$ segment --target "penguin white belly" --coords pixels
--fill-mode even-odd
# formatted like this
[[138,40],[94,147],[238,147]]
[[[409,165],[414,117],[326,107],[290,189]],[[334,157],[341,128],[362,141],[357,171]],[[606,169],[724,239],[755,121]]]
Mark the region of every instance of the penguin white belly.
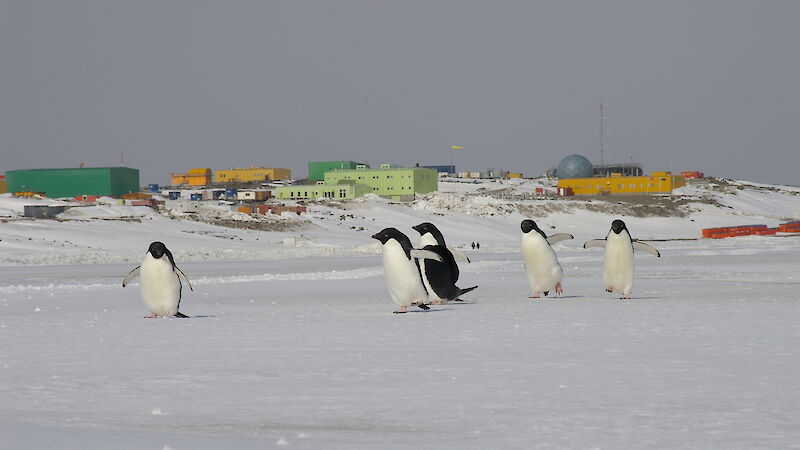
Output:
[[531,289],[535,292],[545,292],[554,290],[556,286],[562,280],[563,272],[556,255],[553,249],[541,235],[534,232],[522,235],[522,251],[524,264]]
[[149,311],[159,316],[171,316],[177,314],[180,297],[180,283],[178,277],[167,258],[154,259],[148,252],[140,268],[140,289],[142,300]]
[[434,304],[439,304],[444,303],[445,299],[440,298],[431,285],[426,271],[427,260],[420,260],[420,266],[422,270],[422,279],[424,287],[427,291],[429,301]]
[[630,294],[633,285],[634,275],[634,257],[632,244],[627,235],[611,233],[607,239],[604,261],[604,281],[606,288],[610,288],[616,292],[620,292],[626,295]]
[[438,243],[435,238],[432,234],[428,232],[420,236],[420,241],[419,248],[424,248],[425,246],[432,245],[438,245]]
[[382,251],[383,266],[385,270],[388,290],[392,299],[398,306],[403,307],[410,306],[414,301],[425,302],[426,296],[419,272],[413,258],[409,260],[400,244],[395,241],[391,241],[384,244]]

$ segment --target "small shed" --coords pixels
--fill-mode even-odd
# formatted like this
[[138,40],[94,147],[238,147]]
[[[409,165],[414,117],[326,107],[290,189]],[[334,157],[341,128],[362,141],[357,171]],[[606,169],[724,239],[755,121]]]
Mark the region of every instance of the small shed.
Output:
[[65,211],[68,207],[64,205],[24,205],[24,217],[37,218],[55,218],[55,216]]

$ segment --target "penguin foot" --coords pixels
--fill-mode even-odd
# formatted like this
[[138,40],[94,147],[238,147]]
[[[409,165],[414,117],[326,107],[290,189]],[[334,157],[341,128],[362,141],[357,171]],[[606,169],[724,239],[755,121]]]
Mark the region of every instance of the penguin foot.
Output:
[[403,306],[398,310],[392,312],[395,314],[403,314],[408,312],[408,308],[407,306]]
[[563,289],[561,284],[562,283],[558,282],[555,287],[555,292],[559,295],[561,295],[563,293]]
[[549,295],[549,291],[545,291],[543,292],[544,296],[548,296]]
[[158,316],[154,313],[148,316],[144,316],[144,318],[158,318]]
[[606,288],[605,291],[610,293],[613,292],[613,289],[609,288]]
[[620,300],[629,300],[630,298],[631,297],[627,294],[622,294],[624,295],[620,297]]
[[540,298],[540,293],[536,292],[534,292],[534,294],[528,298]]
[[430,307],[423,303],[420,303],[416,306],[423,310],[429,310],[430,308]]

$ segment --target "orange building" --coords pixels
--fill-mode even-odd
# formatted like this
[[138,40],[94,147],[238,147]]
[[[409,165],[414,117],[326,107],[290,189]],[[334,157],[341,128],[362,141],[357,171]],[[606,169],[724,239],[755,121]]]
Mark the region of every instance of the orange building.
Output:
[[210,185],[212,182],[212,172],[210,168],[194,168],[189,170],[187,174],[171,174],[171,185],[175,186],[179,185],[202,186]]
[[[649,176],[623,176],[617,172],[608,177],[574,178],[560,179],[558,183],[559,192],[563,189],[564,195],[606,195],[629,194],[669,194],[675,189],[686,185],[684,177],[673,175],[667,171],[654,172]],[[572,194],[567,193],[571,190]]]

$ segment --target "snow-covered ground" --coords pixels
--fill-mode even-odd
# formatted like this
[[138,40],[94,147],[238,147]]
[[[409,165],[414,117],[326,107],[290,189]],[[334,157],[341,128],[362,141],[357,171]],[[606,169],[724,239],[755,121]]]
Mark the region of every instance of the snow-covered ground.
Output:
[[[623,217],[634,236],[644,239],[691,239],[707,226],[762,223],[772,226],[800,215],[800,189],[736,183],[716,191],[705,185],[682,188],[682,195],[716,201],[684,204],[684,216],[635,217],[614,215],[615,202],[548,200],[514,202],[489,193],[498,183],[467,184],[443,183],[443,192],[406,205],[370,198],[342,205],[309,205],[308,224],[301,230],[275,232],[221,227],[200,221],[168,218],[143,207],[102,206],[70,211],[65,221],[18,219],[23,201],[1,196],[0,274],[0,448],[141,449],[266,448],[797,448],[800,441],[800,270],[800,236],[655,241],[662,258],[637,253],[637,279],[630,302],[602,291],[602,252],[581,249],[583,241],[604,236],[613,218]],[[461,286],[480,285],[464,302],[396,316],[385,288],[378,244],[368,236],[386,226],[395,226],[418,240],[411,226],[426,220],[438,224],[451,246],[460,246],[473,261],[462,265]],[[122,289],[121,281],[153,240],[165,241],[196,290],[185,294],[180,310],[193,318],[145,320],[137,283]],[[531,217],[547,230],[573,233],[577,239],[555,245],[565,273],[563,297],[531,300],[519,250],[519,221]],[[530,192],[537,182],[500,182],[499,189]],[[302,236],[296,247],[284,245],[283,239]],[[296,214],[279,219],[296,222]]]

